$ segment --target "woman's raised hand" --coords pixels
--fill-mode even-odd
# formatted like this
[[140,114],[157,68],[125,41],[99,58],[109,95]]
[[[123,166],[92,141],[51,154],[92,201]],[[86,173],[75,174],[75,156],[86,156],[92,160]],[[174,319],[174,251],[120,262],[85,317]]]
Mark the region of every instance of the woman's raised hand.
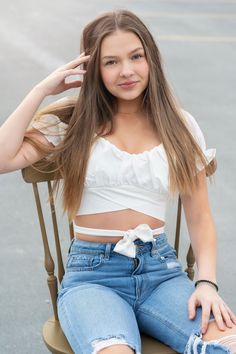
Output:
[[72,88],[80,87],[82,82],[80,80],[76,80],[71,82],[65,82],[66,78],[70,76],[77,75],[82,75],[87,72],[78,68],[81,64],[87,62],[90,56],[88,56],[83,53],[75,59],[68,63],[59,67],[43,80],[36,85],[36,87],[41,89],[45,95],[55,95]]

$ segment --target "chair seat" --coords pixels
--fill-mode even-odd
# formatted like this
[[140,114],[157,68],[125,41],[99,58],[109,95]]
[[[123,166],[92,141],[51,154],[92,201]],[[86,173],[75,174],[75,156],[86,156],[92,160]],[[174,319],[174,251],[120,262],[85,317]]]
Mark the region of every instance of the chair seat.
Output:
[[[50,352],[56,354],[74,354],[60,326],[59,322],[52,317],[46,321],[43,327],[43,338],[46,345]],[[175,351],[161,343],[149,336],[142,334],[142,354],[172,354],[176,353]]]

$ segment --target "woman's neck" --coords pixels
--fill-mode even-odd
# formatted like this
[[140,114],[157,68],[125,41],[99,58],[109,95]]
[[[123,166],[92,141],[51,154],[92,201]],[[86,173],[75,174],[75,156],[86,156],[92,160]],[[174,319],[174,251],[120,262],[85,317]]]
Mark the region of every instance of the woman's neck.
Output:
[[136,113],[141,110],[141,102],[140,97],[135,98],[137,99],[131,100],[124,100],[118,99],[117,106],[118,113],[119,112],[126,114],[129,114]]
[[134,116],[141,113],[142,112],[140,98],[138,98],[136,99],[131,101],[123,100],[118,100],[117,111],[117,113],[120,117],[120,115],[125,116],[128,118],[130,116]]

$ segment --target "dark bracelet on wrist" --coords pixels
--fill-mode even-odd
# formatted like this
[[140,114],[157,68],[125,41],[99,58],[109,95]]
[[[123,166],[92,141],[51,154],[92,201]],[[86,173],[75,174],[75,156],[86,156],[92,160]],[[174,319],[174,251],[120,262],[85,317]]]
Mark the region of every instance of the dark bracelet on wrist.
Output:
[[217,284],[211,281],[207,280],[200,280],[196,281],[194,285],[195,285],[195,289],[199,283],[205,283],[203,282],[208,283],[214,286],[217,292],[218,292],[219,289]]

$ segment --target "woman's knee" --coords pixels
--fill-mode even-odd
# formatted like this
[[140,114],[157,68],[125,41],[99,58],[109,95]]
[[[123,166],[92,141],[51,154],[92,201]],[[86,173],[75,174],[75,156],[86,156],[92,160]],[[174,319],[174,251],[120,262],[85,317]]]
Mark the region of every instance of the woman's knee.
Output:
[[207,331],[202,337],[204,341],[217,340],[223,337],[231,335],[236,335],[236,325],[235,325],[231,328],[226,327],[225,331],[219,330],[215,320],[211,321],[210,320]]
[[230,353],[236,354],[236,325],[235,325],[231,328],[227,327],[224,331],[220,330],[217,326],[216,321],[211,321],[209,324],[208,329],[205,335],[203,335],[203,340],[206,341],[217,341],[219,344],[224,346],[230,350]]
[[133,354],[135,353],[133,349],[127,345],[121,344],[123,345],[113,345],[106,348],[98,352],[98,354]]
[[190,337],[184,352],[186,354],[198,353],[205,354],[236,354],[236,325],[232,328],[228,328],[224,331],[220,331],[217,326],[215,321],[210,321],[207,332],[203,335],[199,332],[193,333]]

